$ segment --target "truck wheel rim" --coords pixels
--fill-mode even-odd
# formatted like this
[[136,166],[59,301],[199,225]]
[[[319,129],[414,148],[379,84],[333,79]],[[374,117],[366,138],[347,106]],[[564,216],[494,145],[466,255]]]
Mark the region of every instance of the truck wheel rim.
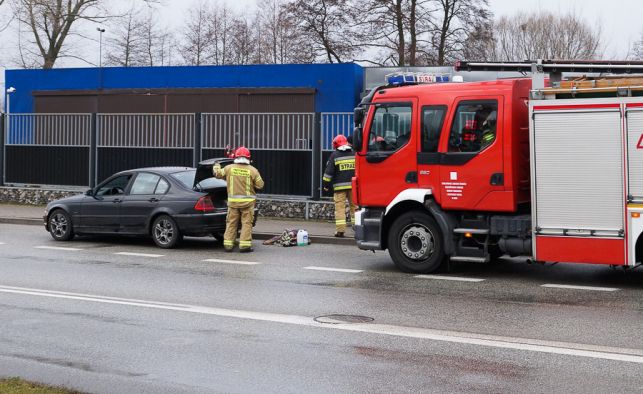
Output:
[[66,218],[63,214],[58,213],[53,216],[50,221],[50,226],[51,230],[55,237],[59,238],[64,236],[66,234],[68,227],[68,222]]
[[174,231],[172,223],[168,220],[165,219],[158,222],[155,227],[154,232],[155,230],[155,237],[159,243],[165,245],[170,243],[174,235]]
[[400,241],[401,249],[405,256],[412,260],[420,261],[425,260],[433,254],[434,250],[434,240],[433,233],[427,228],[421,225],[413,224],[406,228],[402,234]]

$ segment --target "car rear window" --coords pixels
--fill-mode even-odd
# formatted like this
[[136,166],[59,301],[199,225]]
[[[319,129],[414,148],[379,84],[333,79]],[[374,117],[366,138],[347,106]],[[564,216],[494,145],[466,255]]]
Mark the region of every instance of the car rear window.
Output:
[[[173,173],[172,172],[171,176],[185,186],[190,189],[194,188],[193,187],[196,174],[196,170],[187,170],[179,172]],[[199,188],[203,189],[207,189],[219,187],[225,187],[225,181],[217,179],[213,177],[202,180],[197,186],[197,190]]]

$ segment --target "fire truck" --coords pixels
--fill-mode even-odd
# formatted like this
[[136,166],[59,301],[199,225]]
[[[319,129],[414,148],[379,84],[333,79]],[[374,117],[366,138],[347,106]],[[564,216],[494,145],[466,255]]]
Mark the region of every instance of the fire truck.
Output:
[[[456,71],[510,71],[533,73],[531,77],[464,83],[448,77],[403,73],[389,76],[388,83],[372,90],[355,110],[354,148],[356,153],[356,170],[353,182],[353,197],[359,207],[355,222],[356,243],[364,250],[388,250],[395,265],[404,272],[431,273],[450,261],[487,263],[502,255],[527,256],[531,261],[602,264],[629,268],[637,266],[643,258],[643,78],[619,75],[643,72],[643,63],[621,62],[567,62],[538,60],[531,62],[501,63],[457,63]],[[568,72],[591,75],[564,81],[561,75]]]

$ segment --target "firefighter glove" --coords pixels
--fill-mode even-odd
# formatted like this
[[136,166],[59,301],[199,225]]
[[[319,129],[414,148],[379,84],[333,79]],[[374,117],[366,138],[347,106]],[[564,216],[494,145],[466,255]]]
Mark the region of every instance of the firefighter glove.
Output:
[[212,169],[213,169],[213,174],[216,175],[220,172],[221,168],[220,163],[215,163]]

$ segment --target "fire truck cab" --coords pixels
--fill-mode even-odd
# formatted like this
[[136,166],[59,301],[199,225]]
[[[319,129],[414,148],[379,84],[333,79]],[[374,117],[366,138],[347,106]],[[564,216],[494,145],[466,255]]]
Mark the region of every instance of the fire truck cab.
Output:
[[[621,87],[611,92],[586,91],[532,87],[532,77],[473,83],[436,83],[449,78],[403,74],[391,76],[393,82],[369,92],[355,112],[356,175],[353,181],[353,196],[360,209],[356,215],[356,239],[359,248],[367,250],[388,250],[397,268],[407,272],[433,272],[449,259],[455,261],[487,262],[502,255],[529,256],[536,261],[571,262],[632,266],[642,259],[639,239],[643,226],[638,220],[643,209],[643,185],[640,194],[637,190],[643,171],[643,97],[625,97]],[[630,87],[626,96],[634,96],[638,90]]]

